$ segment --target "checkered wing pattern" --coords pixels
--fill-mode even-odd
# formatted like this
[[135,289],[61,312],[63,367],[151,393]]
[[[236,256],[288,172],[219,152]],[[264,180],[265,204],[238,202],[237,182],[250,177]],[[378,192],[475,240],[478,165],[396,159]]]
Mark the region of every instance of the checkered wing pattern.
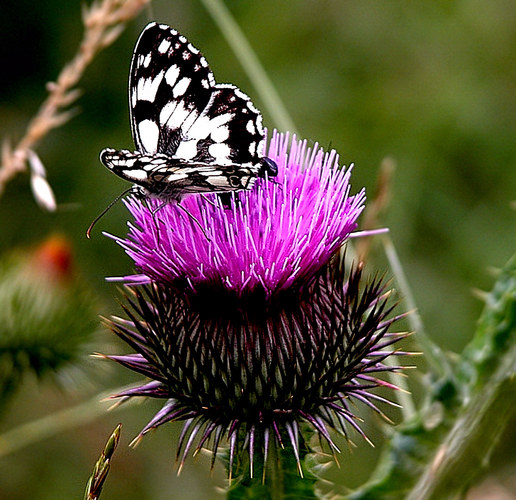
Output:
[[182,34],[164,24],[150,23],[142,32],[137,42],[132,59],[129,81],[129,96],[131,128],[137,152],[109,149],[102,150],[101,161],[117,175],[132,182],[145,195],[163,199],[180,201],[185,194],[203,192],[220,192],[250,189],[258,176],[276,176],[277,168],[272,160],[262,157],[264,138],[261,115],[248,96],[235,86],[228,84],[217,84],[205,58]]

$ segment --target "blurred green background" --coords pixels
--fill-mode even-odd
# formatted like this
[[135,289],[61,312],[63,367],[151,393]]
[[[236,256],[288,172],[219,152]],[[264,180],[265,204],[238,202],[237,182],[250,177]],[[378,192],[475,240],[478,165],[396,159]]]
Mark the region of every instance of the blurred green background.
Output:
[[[472,289],[490,289],[493,279],[489,268],[502,266],[516,248],[513,202],[516,190],[516,4],[513,0],[329,1],[234,1],[226,2],[275,85],[301,137],[339,151],[342,164],[355,163],[353,186],[373,194],[379,165],[385,157],[393,158],[397,166],[392,186],[391,203],[382,223],[389,227],[430,338],[446,349],[459,352],[471,337],[483,304],[473,296]],[[100,165],[97,154],[103,147],[132,148],[127,108],[127,77],[133,46],[143,25],[154,19],[177,28],[202,50],[219,82],[233,82],[244,90],[263,112],[266,127],[275,127],[251,83],[203,5],[198,0],[155,1],[147,12],[129,24],[119,39],[92,62],[79,86],[84,92],[78,103],[80,112],[65,126],[51,132],[37,148],[59,203],[57,213],[43,213],[33,200],[27,174],[10,181],[0,201],[0,252],[32,247],[53,233],[63,234],[73,243],[76,267],[99,297],[99,314],[116,312],[116,286],[105,283],[104,277],[132,273],[131,262],[101,231],[124,234],[127,217],[123,204],[116,205],[98,224],[90,241],[84,235],[92,219],[127,185]],[[0,459],[0,498],[81,499],[85,482],[109,434],[119,421],[124,422],[121,443],[102,499],[219,499],[213,485],[224,485],[220,469],[210,476],[206,457],[189,461],[178,479],[173,465],[178,424],[166,426],[145,439],[135,451],[126,446],[160,406],[152,402],[118,411]],[[66,0],[3,0],[0,21],[0,118],[0,136],[16,142],[46,95],[45,86],[75,54],[82,35],[81,2]],[[92,380],[70,391],[28,379],[1,422],[2,431],[88,399],[100,391],[138,380],[121,368],[96,360]],[[328,475],[350,488],[366,480],[378,454],[357,437],[358,449],[340,456],[341,470],[334,468]],[[515,439],[512,427],[496,453],[491,470],[494,491],[511,490],[516,495],[513,473]],[[128,351],[104,331],[92,351]],[[371,425],[370,436],[381,449],[382,435]],[[373,264],[387,270],[379,250]],[[467,498],[483,498],[482,489]]]

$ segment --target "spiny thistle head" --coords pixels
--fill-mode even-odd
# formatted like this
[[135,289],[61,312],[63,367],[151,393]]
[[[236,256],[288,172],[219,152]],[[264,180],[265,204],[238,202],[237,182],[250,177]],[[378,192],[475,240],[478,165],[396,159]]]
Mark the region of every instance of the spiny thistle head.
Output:
[[299,424],[305,421],[336,451],[337,447],[328,430],[334,428],[346,434],[351,427],[365,437],[349,405],[357,400],[381,414],[377,402],[389,402],[371,391],[380,386],[394,387],[376,374],[400,369],[384,363],[400,335],[388,331],[394,320],[385,287],[379,278],[362,285],[363,269],[362,264],[345,271],[336,254],[356,226],[356,220],[364,207],[364,191],[350,196],[350,170],[339,170],[337,156],[293,139],[290,151],[288,137],[274,133],[267,155],[280,167],[277,181],[260,180],[254,190],[233,195],[227,208],[217,199],[188,198],[184,203],[206,232],[208,240],[194,223],[171,204],[154,213],[136,199],[129,199],[128,206],[135,220],[126,239],[115,238],[135,262],[139,274],[124,278],[131,284],[124,306],[128,319],[114,319],[109,323],[112,330],[135,350],[135,354],[106,356],[149,378],[149,382],[116,395],[125,398],[142,396],[166,399],[165,405],[143,429],[141,435],[167,422],[181,420],[185,422],[177,453],[183,463],[189,451],[211,446],[214,460],[220,446],[229,443],[230,471],[235,457],[245,450],[251,459],[259,451],[265,462],[271,445],[282,445],[286,439],[299,462]]
[[71,375],[79,375],[86,367],[85,363],[98,322],[96,312],[98,304],[95,296],[78,274],[73,264],[73,251],[67,239],[56,235],[48,238],[30,252],[21,251],[0,257],[0,406],[8,401],[29,373],[41,378],[51,375],[58,383],[81,379]]

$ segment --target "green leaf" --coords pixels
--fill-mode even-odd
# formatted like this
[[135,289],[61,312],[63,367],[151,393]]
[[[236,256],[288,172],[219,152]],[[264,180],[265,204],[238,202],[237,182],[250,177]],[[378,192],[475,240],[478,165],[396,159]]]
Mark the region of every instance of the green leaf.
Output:
[[427,383],[427,401],[412,420],[401,425],[395,432],[383,452],[379,465],[370,481],[346,498],[355,500],[372,498],[386,500],[404,498],[408,500],[417,500],[450,498],[468,488],[485,465],[505,426],[516,413],[516,299],[516,255],[503,269],[491,293],[486,296],[486,304],[473,339],[463,352],[450,375],[437,379],[429,375]]

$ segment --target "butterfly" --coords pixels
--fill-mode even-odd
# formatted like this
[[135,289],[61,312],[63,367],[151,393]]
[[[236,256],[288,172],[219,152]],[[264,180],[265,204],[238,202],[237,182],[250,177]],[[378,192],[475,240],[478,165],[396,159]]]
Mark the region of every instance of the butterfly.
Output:
[[136,151],[105,149],[100,153],[100,161],[116,175],[135,184],[131,191],[146,198],[156,198],[163,202],[179,202],[188,194],[215,192],[220,193],[251,189],[256,179],[277,176],[278,168],[274,161],[262,155],[265,138],[261,115],[248,96],[232,84],[217,84],[205,58],[185,37],[167,25],[152,22],[144,28],[135,46],[129,75],[129,102],[131,129]]

